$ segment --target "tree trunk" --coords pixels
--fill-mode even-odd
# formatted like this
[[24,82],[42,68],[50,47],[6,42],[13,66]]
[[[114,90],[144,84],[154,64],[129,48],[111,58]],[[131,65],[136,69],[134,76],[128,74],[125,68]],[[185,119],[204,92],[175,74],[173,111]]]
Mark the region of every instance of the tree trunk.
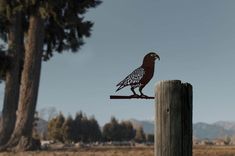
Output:
[[15,13],[11,19],[11,21],[8,36],[8,45],[9,47],[8,52],[8,56],[10,56],[11,60],[11,68],[7,71],[6,75],[4,100],[2,114],[2,119],[0,125],[0,146],[6,144],[10,137],[13,131],[15,126],[16,116],[16,112],[18,105],[19,98],[20,78],[20,69],[21,62],[23,55],[24,46],[23,39],[22,18],[22,13]]
[[13,149],[19,151],[33,150],[38,148],[37,145],[32,138],[32,131],[37,99],[38,93],[40,76],[42,52],[43,48],[44,30],[43,24],[43,20],[40,16],[36,15],[30,16],[28,33],[25,54],[23,70],[21,80],[20,95],[19,104],[17,112],[17,118],[15,128],[10,140],[7,145],[8,148]]

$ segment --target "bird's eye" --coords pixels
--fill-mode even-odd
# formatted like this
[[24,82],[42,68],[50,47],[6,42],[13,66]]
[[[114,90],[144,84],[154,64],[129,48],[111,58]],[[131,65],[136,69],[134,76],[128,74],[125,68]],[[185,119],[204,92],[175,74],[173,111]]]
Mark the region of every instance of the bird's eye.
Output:
[[153,57],[154,57],[154,54],[149,55]]

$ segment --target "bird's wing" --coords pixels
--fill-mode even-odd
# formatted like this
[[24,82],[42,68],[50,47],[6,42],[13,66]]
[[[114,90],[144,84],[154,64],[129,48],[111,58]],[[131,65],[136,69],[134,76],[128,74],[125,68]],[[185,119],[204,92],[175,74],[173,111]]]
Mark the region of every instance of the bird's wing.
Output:
[[141,67],[139,67],[126,77],[126,78],[116,85],[116,86],[120,86],[119,87],[117,90],[117,91],[129,85],[138,84],[143,77],[145,73],[144,69]]

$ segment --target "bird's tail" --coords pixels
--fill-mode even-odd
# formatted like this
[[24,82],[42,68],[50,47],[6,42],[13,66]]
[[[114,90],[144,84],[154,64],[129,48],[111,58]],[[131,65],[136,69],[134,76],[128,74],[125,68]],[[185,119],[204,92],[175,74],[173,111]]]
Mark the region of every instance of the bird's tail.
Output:
[[120,82],[115,86],[117,86],[121,87],[123,84],[123,82],[124,80]]
[[116,91],[116,92],[120,90],[126,86],[120,84],[116,86],[119,86],[117,90]]
[[123,88],[123,81],[120,82],[115,86],[119,88],[117,89],[116,92]]

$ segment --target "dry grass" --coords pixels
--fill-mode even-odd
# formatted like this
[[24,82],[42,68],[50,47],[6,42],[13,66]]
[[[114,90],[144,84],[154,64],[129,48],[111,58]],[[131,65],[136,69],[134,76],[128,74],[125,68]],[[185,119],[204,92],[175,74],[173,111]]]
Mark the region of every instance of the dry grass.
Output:
[[193,156],[235,156],[235,147],[233,146],[196,146],[198,147],[194,147],[193,154]]
[[100,148],[82,149],[77,150],[61,151],[53,151],[29,152],[11,153],[0,153],[0,156],[149,156],[154,155],[154,149],[149,147],[143,148],[128,148],[122,147],[124,148]]
[[[154,150],[152,147],[148,147],[128,148],[122,147],[124,148],[97,148],[72,150],[60,151],[46,151],[32,152],[6,153],[0,153],[0,156],[153,156],[154,154]],[[233,146],[198,146],[193,148],[193,156],[235,156],[235,147]]]

